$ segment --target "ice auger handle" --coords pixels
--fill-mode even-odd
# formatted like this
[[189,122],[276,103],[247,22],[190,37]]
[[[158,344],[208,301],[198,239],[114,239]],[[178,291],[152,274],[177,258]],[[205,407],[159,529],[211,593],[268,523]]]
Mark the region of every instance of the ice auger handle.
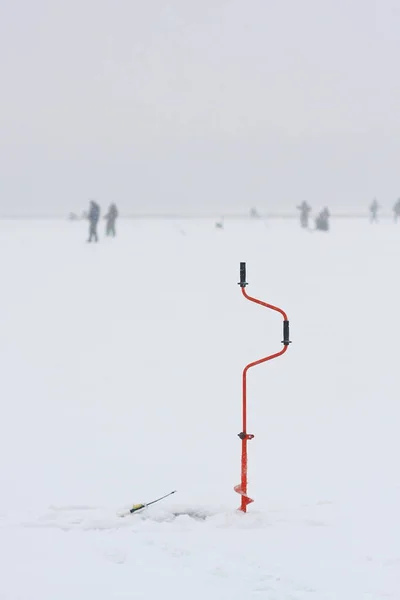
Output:
[[240,265],[240,280],[239,284],[241,288],[245,288],[247,286],[246,277],[246,264],[245,262],[241,262]]
[[282,344],[283,342],[284,346],[288,346],[291,342],[290,340],[289,329],[289,322],[288,320],[284,320],[283,323],[283,339]]

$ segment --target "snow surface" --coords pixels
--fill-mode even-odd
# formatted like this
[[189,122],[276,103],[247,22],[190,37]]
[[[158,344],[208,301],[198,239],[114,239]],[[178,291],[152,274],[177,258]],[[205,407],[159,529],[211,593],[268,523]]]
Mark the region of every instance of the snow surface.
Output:
[[[2,415],[0,423],[0,600],[142,599],[275,600],[281,599],[362,600],[400,597],[399,360],[399,269],[400,229],[389,221],[372,227],[365,221],[334,221],[330,234],[302,232],[296,222],[228,221],[224,230],[215,229],[212,221],[119,221],[117,238],[87,245],[85,223],[1,221],[0,228],[2,291],[0,298],[0,340]],[[240,480],[241,374],[244,364],[281,348],[282,329],[280,316],[244,300],[237,285],[240,261],[248,261],[248,293],[279,305],[289,313],[293,343],[284,357],[249,372],[249,432],[256,436],[249,444],[249,493],[255,500],[246,516],[236,511],[240,498],[232,489]],[[118,515],[133,503],[147,502],[176,488],[179,493],[142,513],[124,519]]]

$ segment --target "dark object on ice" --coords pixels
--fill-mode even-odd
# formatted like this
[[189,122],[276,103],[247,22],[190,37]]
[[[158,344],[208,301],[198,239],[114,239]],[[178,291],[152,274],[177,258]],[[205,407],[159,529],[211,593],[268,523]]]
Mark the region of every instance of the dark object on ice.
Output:
[[307,204],[308,203],[304,201],[299,205],[298,204],[297,208],[300,212],[300,224],[302,228],[308,228],[308,225],[309,215],[311,211],[311,207]]
[[89,231],[89,235],[88,242],[92,242],[93,238],[95,242],[99,242],[98,241],[97,227],[100,216],[100,207],[94,200],[90,201],[90,206],[88,214],[88,219],[90,224]]
[[115,204],[116,203],[112,203],[109,208],[107,213],[104,218],[106,219],[106,235],[115,237],[116,235],[115,223],[118,216],[119,215],[118,210]]
[[329,222],[330,214],[328,208],[325,207],[319,214],[316,219],[315,224],[315,228],[316,230],[325,231],[329,231]]
[[224,227],[224,223],[222,218],[221,220],[216,222],[215,224],[215,228],[219,229],[223,229]]
[[370,222],[373,223],[375,222],[376,224],[378,221],[378,213],[379,205],[375,197],[369,208],[370,212]]
[[250,211],[250,217],[253,218],[259,218],[260,216],[256,208],[252,208]]
[[397,222],[397,220],[400,216],[400,197],[396,202],[393,208],[394,216],[394,221]]

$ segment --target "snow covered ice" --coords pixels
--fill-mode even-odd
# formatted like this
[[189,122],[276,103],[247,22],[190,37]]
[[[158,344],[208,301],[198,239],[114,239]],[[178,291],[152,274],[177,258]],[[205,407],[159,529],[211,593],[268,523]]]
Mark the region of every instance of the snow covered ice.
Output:
[[[359,600],[400,598],[399,360],[399,229],[388,220],[372,228],[366,221],[334,220],[330,234],[307,234],[294,221],[227,221],[223,232],[207,221],[119,221],[117,238],[87,245],[85,223],[18,221],[0,221],[2,291],[0,299],[2,417],[0,423],[0,600],[138,599],[279,600]],[[247,261],[248,293],[284,308],[290,318],[292,345],[282,358],[249,371],[249,432],[256,436],[249,444],[249,495],[255,500],[246,516],[236,511],[241,499],[233,490],[240,478],[241,373],[246,363],[281,348],[282,328],[280,316],[245,301],[238,286],[240,261]],[[121,520],[119,513],[134,503],[147,502],[176,488],[179,493],[143,512]]]

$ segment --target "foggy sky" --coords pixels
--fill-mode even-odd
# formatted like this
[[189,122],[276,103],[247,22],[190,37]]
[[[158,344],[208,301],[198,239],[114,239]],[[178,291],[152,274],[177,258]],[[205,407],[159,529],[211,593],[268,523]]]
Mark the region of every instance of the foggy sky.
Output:
[[363,209],[375,195],[389,210],[400,193],[400,2],[393,0],[0,0],[0,213],[63,213],[84,208],[89,198],[96,198],[104,206],[115,200],[124,211],[213,210],[245,210],[254,205],[263,210],[290,210],[299,200],[307,199],[312,205]]

